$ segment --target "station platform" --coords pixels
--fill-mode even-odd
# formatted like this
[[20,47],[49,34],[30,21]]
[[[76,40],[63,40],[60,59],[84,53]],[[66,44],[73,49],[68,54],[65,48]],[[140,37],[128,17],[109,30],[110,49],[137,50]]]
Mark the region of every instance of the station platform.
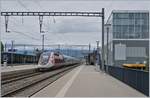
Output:
[[51,84],[35,94],[31,97],[145,97],[145,95],[136,90],[129,86],[125,84],[111,76],[103,72],[99,71],[96,70],[95,66],[87,65],[81,65],[65,75]]
[[1,66],[1,72],[7,72],[21,70],[32,69],[37,68],[37,65],[35,64],[26,64],[28,65],[24,65],[10,66],[5,66],[7,67]]

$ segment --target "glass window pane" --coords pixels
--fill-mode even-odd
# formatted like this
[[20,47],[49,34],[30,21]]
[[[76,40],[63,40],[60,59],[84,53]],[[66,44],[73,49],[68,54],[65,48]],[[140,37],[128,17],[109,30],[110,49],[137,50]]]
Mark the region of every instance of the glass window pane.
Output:
[[132,19],[134,18],[134,14],[133,13],[129,13],[129,18]]
[[116,17],[113,21],[114,26],[113,31],[114,33],[114,37],[119,38],[149,38],[149,14],[147,13],[117,13],[113,15]]

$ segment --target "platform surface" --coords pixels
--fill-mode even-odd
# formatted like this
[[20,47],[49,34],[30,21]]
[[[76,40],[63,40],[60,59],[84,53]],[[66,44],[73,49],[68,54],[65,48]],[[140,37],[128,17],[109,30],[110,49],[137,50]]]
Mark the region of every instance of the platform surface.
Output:
[[40,91],[34,95],[32,96],[35,97],[145,97],[145,95],[127,85],[109,75],[103,72],[99,72],[95,70],[95,66],[91,66],[81,65],[65,75],[50,85]]
[[31,69],[39,67],[35,64],[28,64],[26,65],[21,65],[13,66],[9,66],[3,67],[5,66],[1,67],[1,72],[7,72],[19,70]]

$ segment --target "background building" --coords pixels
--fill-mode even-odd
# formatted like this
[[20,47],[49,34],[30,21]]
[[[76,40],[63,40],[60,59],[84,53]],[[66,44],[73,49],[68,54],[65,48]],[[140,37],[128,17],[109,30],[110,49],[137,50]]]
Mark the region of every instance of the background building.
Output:
[[[112,12],[105,26],[106,27],[105,34],[109,33],[107,34],[109,35],[108,40],[109,45],[108,48],[109,52],[108,53],[108,61],[107,59],[107,55],[105,56],[106,58],[107,64],[113,65],[116,66],[122,66],[122,64],[129,63],[144,63],[144,61],[146,61],[149,56],[149,11],[136,11],[130,10],[132,11],[120,10],[113,11]],[[105,45],[107,45],[106,42]],[[105,38],[106,40],[106,37]]]

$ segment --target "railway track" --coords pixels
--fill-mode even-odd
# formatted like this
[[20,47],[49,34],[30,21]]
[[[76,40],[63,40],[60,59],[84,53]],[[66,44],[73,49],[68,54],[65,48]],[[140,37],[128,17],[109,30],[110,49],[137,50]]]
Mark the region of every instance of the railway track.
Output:
[[1,80],[4,81],[12,79],[19,77],[20,77],[32,74],[37,72],[37,68],[33,68],[31,69],[17,70],[17,71],[3,72],[1,74]]
[[38,72],[30,74],[24,75],[23,77],[23,75],[19,77],[16,77],[9,79],[2,80],[1,91],[1,96],[4,97],[29,97],[31,96],[45,87],[56,80],[61,77],[65,74],[67,73],[77,66],[79,66],[78,64],[76,65],[70,66],[61,68],[61,69],[54,70],[49,72]]
[[1,83],[2,85],[13,82],[14,81],[20,80],[25,78],[32,77],[36,75],[43,74],[40,72],[34,72],[36,73],[32,73],[19,76],[13,77],[9,78],[11,79],[2,80]]

